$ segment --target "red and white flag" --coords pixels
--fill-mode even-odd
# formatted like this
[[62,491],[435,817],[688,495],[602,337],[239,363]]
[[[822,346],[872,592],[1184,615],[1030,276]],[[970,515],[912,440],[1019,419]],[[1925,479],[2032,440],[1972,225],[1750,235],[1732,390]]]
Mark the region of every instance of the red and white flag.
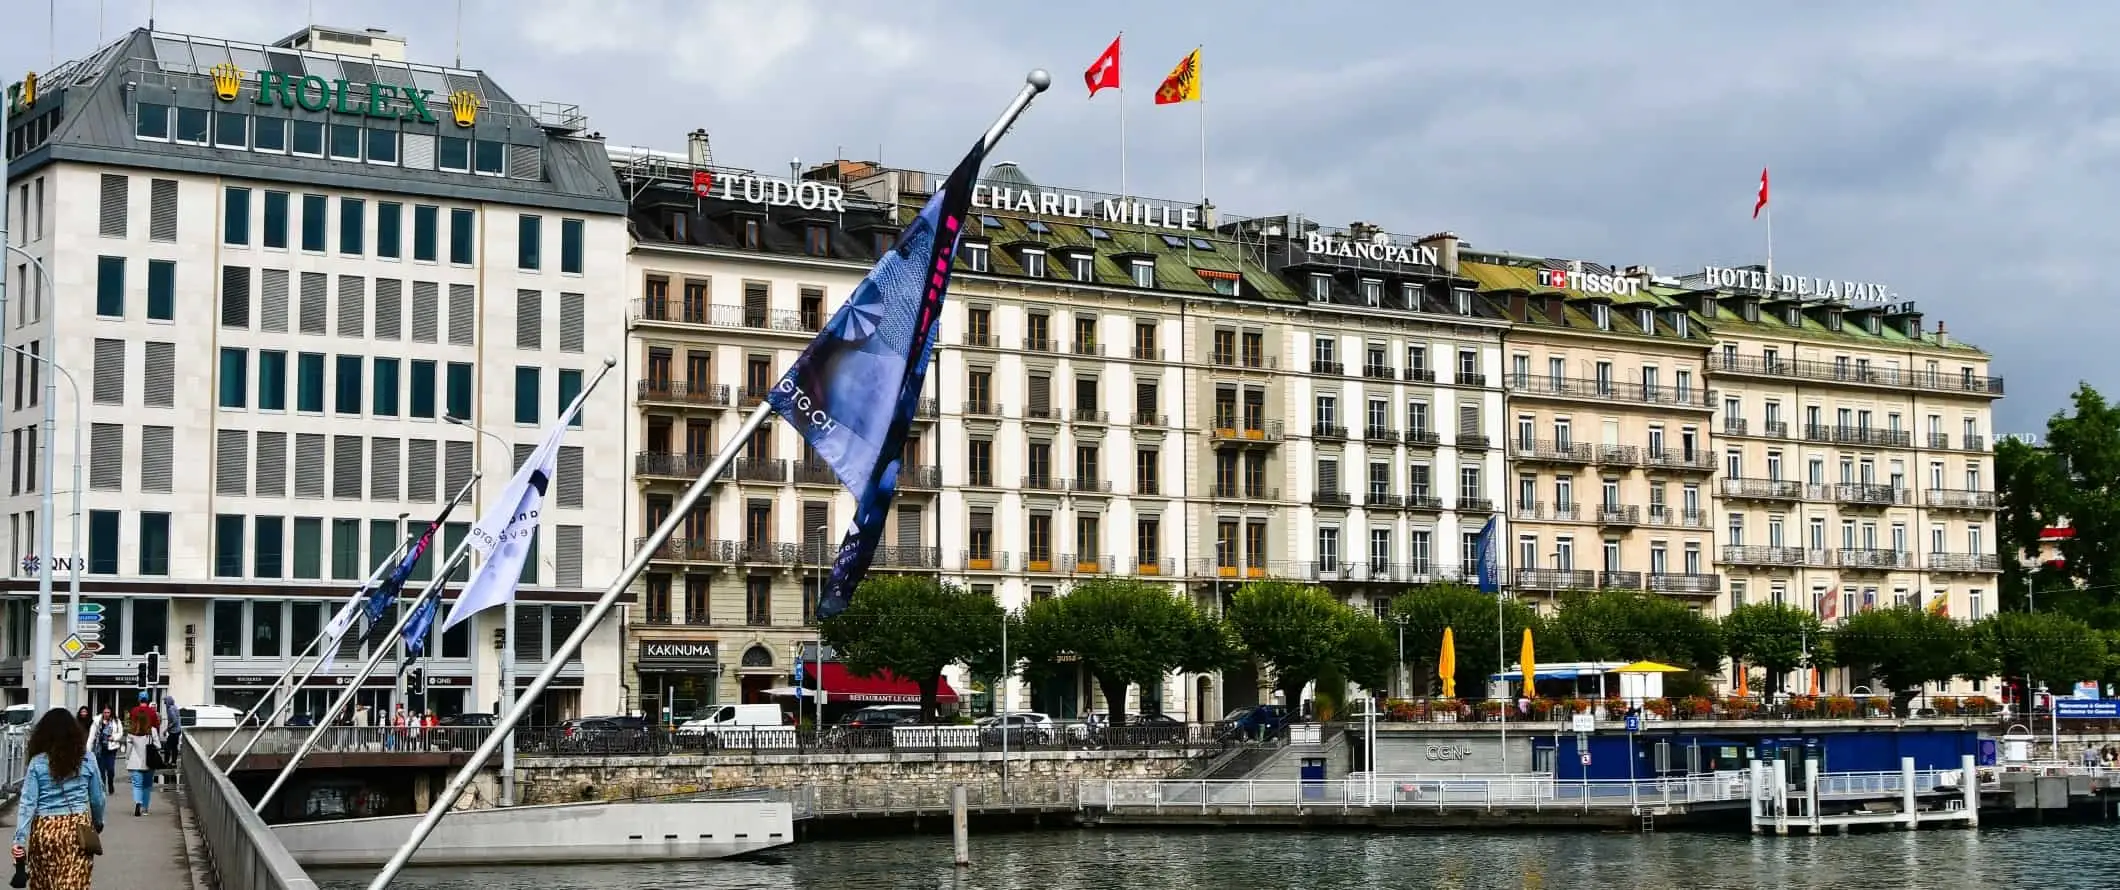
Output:
[[1091,96],[1103,88],[1120,88],[1120,71],[1122,34],[1114,39],[1110,44],[1085,72],[1085,82]]
[[1762,209],[1769,204],[1769,177],[1767,168],[1763,168],[1761,175],[1757,197],[1752,218],[1757,219]]

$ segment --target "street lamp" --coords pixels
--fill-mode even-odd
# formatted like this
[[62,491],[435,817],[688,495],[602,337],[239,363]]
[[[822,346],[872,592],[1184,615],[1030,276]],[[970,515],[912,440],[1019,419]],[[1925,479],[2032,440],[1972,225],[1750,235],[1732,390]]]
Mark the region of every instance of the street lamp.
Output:
[[[53,466],[49,456],[54,446],[56,380],[47,374],[41,447],[47,456],[41,472],[42,520],[40,526],[38,603],[32,642],[34,663],[31,696],[34,709],[40,714],[51,707],[52,623],[53,596],[50,555],[53,549]],[[45,294],[56,294],[55,282],[42,260],[7,242],[4,219],[5,200],[0,196],[0,245],[25,259],[44,284]],[[75,518],[76,546],[78,550],[79,428],[78,385],[73,385],[76,393]],[[77,628],[78,608],[70,609],[68,624],[70,633]],[[78,571],[76,567],[71,604],[78,607]],[[6,305],[4,283],[0,283],[0,315],[4,315]],[[4,130],[6,114],[0,110],[0,130]],[[7,347],[3,347],[28,355],[17,347]],[[75,384],[72,375],[67,374],[70,385]],[[50,358],[31,356],[50,363]]]
[[[72,393],[74,417],[69,565],[67,630],[70,637],[78,632],[80,597],[81,550],[82,428],[82,400],[78,381],[70,371],[47,355],[34,354],[16,345],[0,345],[0,349],[46,364],[51,372],[45,375],[43,447],[46,453],[41,472],[42,515],[40,525],[40,607],[48,614],[39,621],[48,624],[53,536],[55,525],[53,466],[50,453],[54,439],[56,376],[64,376]],[[65,705],[70,711],[79,704],[80,682],[69,678],[66,682]],[[45,633],[45,645],[49,646],[49,633]]]
[[[822,681],[822,655],[821,618],[816,614],[821,601],[823,579],[821,575],[812,576],[812,590],[805,593],[811,598],[810,613],[813,620],[818,622],[818,631],[815,637],[815,648],[813,661],[814,675],[813,681],[817,690],[814,700],[813,732],[822,732],[824,728],[823,713],[825,693]],[[818,559],[813,561],[805,557],[806,562],[821,563],[822,551],[829,532],[829,524],[821,524],[813,530],[816,534],[816,554]],[[805,565],[806,573],[814,566]],[[801,692],[799,683],[797,689],[798,697]],[[814,567],[821,570],[821,564]],[[802,701],[798,698],[798,708]]]
[[[514,650],[514,630],[516,619],[516,599],[512,596],[506,599],[504,606],[502,645],[499,662],[501,694],[499,698],[502,714],[512,711],[515,697],[514,686],[515,655]],[[512,806],[514,802],[515,771],[514,766],[515,744],[513,729],[502,749],[501,787],[499,801],[499,806]],[[445,413],[441,419],[446,423],[462,427],[494,441],[504,453],[511,451],[509,443],[501,437],[464,418]]]

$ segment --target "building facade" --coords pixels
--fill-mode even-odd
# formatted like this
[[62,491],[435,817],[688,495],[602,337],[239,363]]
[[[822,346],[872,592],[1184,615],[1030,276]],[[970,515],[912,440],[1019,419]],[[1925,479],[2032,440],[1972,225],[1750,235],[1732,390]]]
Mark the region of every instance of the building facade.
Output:
[[[398,37],[314,28],[270,46],[141,30],[44,76],[6,133],[11,241],[51,272],[49,286],[11,250],[5,342],[51,359],[80,384],[81,452],[70,447],[71,429],[44,455],[39,363],[11,361],[5,412],[8,479],[7,686],[21,692],[39,553],[41,462],[83,464],[82,541],[58,522],[55,551],[81,559],[83,597],[104,605],[103,651],[79,660],[92,702],[112,703],[133,690],[135,665],[151,650],[166,654],[167,684],[180,701],[249,706],[371,570],[482,473],[436,543],[449,553],[548,424],[623,343],[622,327],[603,323],[624,267],[624,205],[603,152],[576,110],[520,105],[482,72],[408,62]],[[597,517],[623,510],[624,464],[588,456],[622,452],[624,395],[615,384],[596,393],[565,450],[516,616],[514,648],[524,680],[580,621],[590,589],[616,574],[628,543]],[[422,704],[443,713],[491,710],[498,699],[502,611],[494,610],[440,638],[423,666],[432,688]],[[617,708],[616,631],[596,635],[539,719]],[[364,644],[350,633],[332,680],[342,689]],[[362,704],[383,705],[393,684],[388,671],[360,693]],[[329,685],[298,703],[302,712],[321,712]],[[413,578],[431,578],[443,559],[430,551]]]

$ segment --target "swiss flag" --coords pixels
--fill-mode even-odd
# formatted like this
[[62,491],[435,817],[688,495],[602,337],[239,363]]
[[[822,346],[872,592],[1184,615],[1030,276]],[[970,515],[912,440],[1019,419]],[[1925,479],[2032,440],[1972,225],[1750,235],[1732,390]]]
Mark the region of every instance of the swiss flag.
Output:
[[1085,82],[1091,96],[1103,88],[1120,88],[1120,70],[1122,34],[1114,39],[1110,44],[1085,72]]
[[1769,177],[1767,168],[1763,167],[1755,206],[1752,218],[1757,219],[1761,211],[1769,202]]

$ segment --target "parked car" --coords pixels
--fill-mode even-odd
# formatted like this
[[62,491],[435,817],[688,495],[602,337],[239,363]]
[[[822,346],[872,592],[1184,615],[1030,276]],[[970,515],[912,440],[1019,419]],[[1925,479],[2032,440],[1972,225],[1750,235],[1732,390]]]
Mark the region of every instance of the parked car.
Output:
[[0,712],[0,720],[4,720],[6,732],[13,735],[25,735],[36,716],[33,705],[25,704],[7,706],[4,712]]
[[555,728],[554,748],[562,753],[648,753],[651,749],[651,739],[646,719],[636,716],[615,715],[576,718],[565,721]]
[[841,725],[850,726],[888,726],[900,723],[911,723],[917,721],[919,714],[919,707],[915,705],[872,705],[847,713],[840,721]]
[[708,748],[720,747],[726,740],[742,748],[748,740],[748,731],[763,728],[779,728],[787,725],[787,718],[778,704],[737,704],[720,706],[680,725],[674,732],[675,742],[681,746]]
[[1289,711],[1284,705],[1257,705],[1233,709],[1221,720],[1225,727],[1221,735],[1226,738],[1259,739],[1277,732],[1289,722]]
[[433,744],[438,750],[475,749],[484,738],[484,734],[479,732],[479,728],[495,726],[497,719],[495,715],[486,713],[466,713],[441,718],[432,733]]
[[1031,712],[1017,712],[1000,716],[983,718],[976,723],[980,730],[979,736],[982,746],[999,746],[1005,742],[1010,745],[1048,745],[1053,743],[1058,736],[1057,727],[1047,714]]
[[1069,726],[1070,736],[1077,741],[1091,746],[1108,747],[1151,747],[1176,745],[1186,741],[1188,730],[1185,723],[1166,714],[1128,714],[1124,726],[1112,727],[1105,712],[1090,712],[1082,723]]

